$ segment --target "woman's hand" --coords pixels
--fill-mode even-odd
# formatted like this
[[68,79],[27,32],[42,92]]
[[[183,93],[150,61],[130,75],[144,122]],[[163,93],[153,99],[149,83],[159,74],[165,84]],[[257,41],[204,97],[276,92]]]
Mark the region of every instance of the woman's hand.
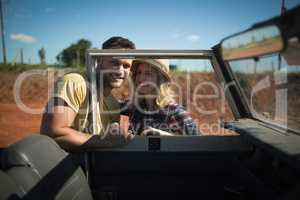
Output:
[[161,130],[151,127],[147,127],[141,134],[143,136],[173,136],[174,134]]

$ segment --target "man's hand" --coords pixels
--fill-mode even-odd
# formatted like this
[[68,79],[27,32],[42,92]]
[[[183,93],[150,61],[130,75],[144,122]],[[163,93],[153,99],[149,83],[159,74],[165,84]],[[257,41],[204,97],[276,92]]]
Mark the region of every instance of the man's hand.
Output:
[[101,140],[102,138],[103,140],[111,143],[111,146],[127,144],[129,142],[134,138],[134,136],[131,132],[127,132],[123,130],[119,124],[119,123],[116,122],[111,124],[110,125],[107,131],[104,135],[105,136],[101,136]]
[[118,147],[123,146],[129,143],[134,137],[134,135],[129,132],[125,132],[120,126],[118,123],[114,123],[110,125],[107,131],[103,136],[97,135],[93,135],[86,143],[81,146],[81,149],[90,149],[105,148]]
[[51,137],[64,149],[70,151],[80,151],[84,149],[95,149],[103,147],[111,147],[123,145],[127,144],[133,137],[132,133],[128,133],[121,129],[118,123],[111,124],[107,132],[103,137],[98,135],[94,136],[86,133],[80,132],[70,127],[74,120],[76,116],[76,113],[73,109],[66,105],[57,105],[55,106],[51,106],[49,110],[44,113],[41,126],[41,133],[47,135]]

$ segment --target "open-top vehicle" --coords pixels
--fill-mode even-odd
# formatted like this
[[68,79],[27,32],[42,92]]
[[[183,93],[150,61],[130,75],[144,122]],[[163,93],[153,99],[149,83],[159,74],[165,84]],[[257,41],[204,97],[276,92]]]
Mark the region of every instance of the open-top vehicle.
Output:
[[[117,148],[100,149],[70,154],[59,148],[53,140],[45,136],[37,135],[30,136],[3,150],[1,157],[0,188],[0,199],[185,199],[189,198],[204,199],[299,199],[300,195],[300,100],[300,66],[300,6],[282,15],[254,25],[250,29],[224,39],[210,50],[106,50],[92,49],[87,52],[87,65],[91,83],[91,98],[92,104],[96,94],[94,72],[97,60],[106,56],[131,59],[152,58],[187,61],[194,63],[208,61],[224,92],[234,119],[230,121],[222,121],[222,127],[231,130],[235,133],[227,136],[136,136],[128,145]],[[193,82],[187,87],[194,87]],[[79,162],[75,162],[74,154]]]

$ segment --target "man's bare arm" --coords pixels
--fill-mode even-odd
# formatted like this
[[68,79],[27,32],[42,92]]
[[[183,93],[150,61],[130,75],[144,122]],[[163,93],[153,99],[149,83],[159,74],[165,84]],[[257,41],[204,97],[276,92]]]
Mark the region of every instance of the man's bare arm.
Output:
[[66,103],[62,102],[63,100],[56,99],[54,106],[47,106],[48,109],[43,116],[41,126],[40,132],[53,138],[63,149],[70,150],[84,150],[91,149],[104,148],[118,146],[126,144],[134,137],[130,134],[121,129],[119,125],[114,124],[109,127],[108,132],[104,138],[102,138],[98,135],[93,136],[89,134],[83,133],[70,127],[76,116],[76,112],[70,107]]
[[73,109],[68,106],[62,105],[54,105],[53,107],[49,106],[49,110],[44,113],[42,120],[41,128],[40,132],[51,137],[64,149],[71,150],[79,147],[88,141],[91,137],[91,135],[83,133],[71,128],[72,123],[76,117],[76,113]]

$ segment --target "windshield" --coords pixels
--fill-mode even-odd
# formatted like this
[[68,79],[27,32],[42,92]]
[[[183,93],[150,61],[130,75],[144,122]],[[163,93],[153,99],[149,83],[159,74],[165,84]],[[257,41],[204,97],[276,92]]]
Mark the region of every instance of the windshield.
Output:
[[295,55],[299,55],[300,51],[299,46],[299,42],[296,37],[289,40],[287,49],[281,54],[274,54],[254,59],[246,59],[235,61],[230,61],[229,64],[238,81],[244,95],[254,117],[259,119],[268,121],[295,130],[300,131],[300,66]]
[[[215,73],[212,65],[210,59],[168,59],[170,66],[172,80],[170,85],[171,87],[172,93],[176,103],[183,106],[191,115],[201,134],[206,135],[230,135],[236,133],[222,128],[222,122],[234,120],[233,115],[224,94],[224,86],[218,79]],[[130,82],[126,82],[120,89],[113,90],[113,94],[119,99],[125,100],[131,98],[130,91],[133,86]],[[163,127],[163,122],[158,125]],[[125,118],[123,118],[127,123],[128,119]]]
[[[3,93],[2,93],[0,106],[3,116],[4,116],[0,122],[1,127],[0,132],[2,134],[8,133],[1,141],[0,146],[4,147],[20,138],[30,134],[39,132],[43,113],[48,101],[54,96],[55,88],[61,78],[71,73],[75,73],[87,77],[88,74],[79,57],[70,68],[57,65],[41,67],[32,65],[10,65],[9,68],[2,68],[0,73]],[[211,59],[187,59],[171,58],[168,59],[170,71],[169,74],[171,78],[170,86],[175,102],[181,106],[190,116],[202,135],[231,135],[236,133],[222,128],[222,122],[235,120],[226,100],[223,90],[224,86],[218,79],[211,63]],[[112,95],[118,100],[130,100],[131,96],[136,91],[132,89],[128,78],[120,87],[112,90]],[[120,117],[120,124],[127,131],[130,126],[130,116],[123,114]],[[165,129],[160,122],[158,126],[151,126],[158,129]],[[137,118],[143,123],[142,118]],[[152,74],[149,78],[154,78]],[[72,126],[75,126],[75,121]]]

